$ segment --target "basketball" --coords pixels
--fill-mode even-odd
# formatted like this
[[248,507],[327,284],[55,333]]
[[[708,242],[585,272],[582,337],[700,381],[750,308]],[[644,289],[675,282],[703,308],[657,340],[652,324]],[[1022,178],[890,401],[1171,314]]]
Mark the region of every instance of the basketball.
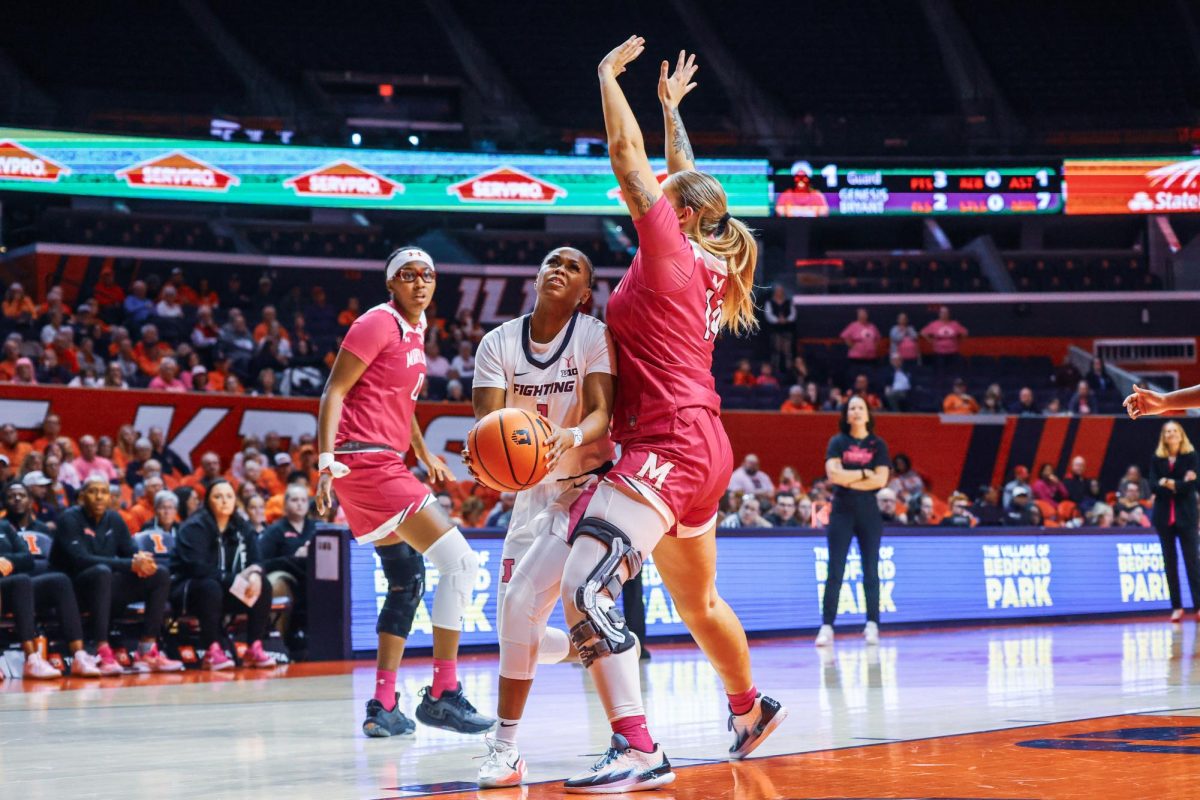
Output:
[[481,483],[498,491],[519,491],[539,483],[547,473],[546,454],[548,450],[548,439],[552,430],[551,424],[541,415],[514,408],[503,408],[489,414],[479,421],[468,435],[468,447],[476,475]]

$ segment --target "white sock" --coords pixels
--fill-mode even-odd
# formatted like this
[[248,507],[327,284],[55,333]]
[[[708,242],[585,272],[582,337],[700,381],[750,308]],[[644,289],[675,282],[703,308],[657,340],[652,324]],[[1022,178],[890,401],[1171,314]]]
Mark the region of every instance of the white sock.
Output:
[[517,739],[517,733],[520,719],[511,719],[499,718],[496,730],[496,740],[503,742],[515,747]]

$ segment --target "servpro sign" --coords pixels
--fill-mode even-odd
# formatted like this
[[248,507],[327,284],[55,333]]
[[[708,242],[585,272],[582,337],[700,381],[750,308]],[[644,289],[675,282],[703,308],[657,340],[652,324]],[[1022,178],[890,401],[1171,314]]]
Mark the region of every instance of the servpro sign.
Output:
[[0,141],[0,180],[17,180],[51,182],[57,182],[60,177],[70,173],[69,169],[11,140]]
[[404,191],[404,185],[346,160],[339,160],[296,176],[285,181],[284,186],[292,189],[297,196],[302,196],[390,199],[393,195]]
[[448,186],[447,193],[458,197],[459,201],[474,202],[524,204],[553,204],[557,199],[567,197],[567,190],[561,187],[537,178],[523,171],[510,166],[502,166]]
[[226,192],[231,187],[241,183],[238,177],[219,168],[194,158],[180,150],[124,168],[115,173],[132,187],[145,188]]

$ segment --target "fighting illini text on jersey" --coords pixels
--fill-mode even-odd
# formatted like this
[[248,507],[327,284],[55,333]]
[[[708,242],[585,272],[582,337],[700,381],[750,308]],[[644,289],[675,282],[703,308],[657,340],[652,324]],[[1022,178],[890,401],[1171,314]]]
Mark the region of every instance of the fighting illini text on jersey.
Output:
[[719,415],[720,403],[712,373],[712,359],[728,278],[725,263],[691,242],[683,233],[668,198],[662,195],[643,218],[635,222],[639,237],[639,251],[607,303],[606,320],[619,348],[620,375],[617,383],[612,426],[614,439],[619,442],[671,431],[681,408],[703,407]]

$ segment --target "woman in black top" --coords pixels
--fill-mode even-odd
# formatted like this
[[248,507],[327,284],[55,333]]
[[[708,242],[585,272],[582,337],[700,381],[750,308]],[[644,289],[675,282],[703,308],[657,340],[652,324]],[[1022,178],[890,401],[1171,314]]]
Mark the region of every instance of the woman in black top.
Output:
[[1154,495],[1152,522],[1161,541],[1167,580],[1172,604],[1172,621],[1180,621],[1184,614],[1178,567],[1177,539],[1182,549],[1193,606],[1200,607],[1200,539],[1197,533],[1198,518],[1197,503],[1197,476],[1200,471],[1200,459],[1179,422],[1169,421],[1163,427],[1150,471],[1150,481]]
[[[273,593],[262,572],[255,534],[247,522],[236,513],[236,499],[232,485],[223,478],[210,486],[203,508],[190,517],[178,530],[170,561],[173,582],[171,596],[173,606],[184,614],[197,616],[200,624],[201,644],[205,648],[204,667],[213,670],[231,669],[234,663],[226,656],[220,640],[220,620],[224,613],[247,615],[246,638],[248,647],[243,657],[244,665],[262,668],[275,667],[275,660],[263,648],[261,640],[266,636]],[[258,595],[251,606],[230,592],[240,577]]]
[[823,596],[822,626],[816,640],[817,646],[827,646],[833,643],[833,623],[836,617],[847,557],[852,537],[857,537],[861,556],[868,623],[863,633],[868,644],[878,644],[878,634],[880,585],[878,573],[878,562],[882,531],[882,520],[875,494],[889,482],[890,459],[886,443],[874,433],[873,415],[864,399],[856,396],[849,401],[843,410],[839,433],[832,438],[827,449],[826,473],[835,488],[827,533],[829,554],[828,573]]

